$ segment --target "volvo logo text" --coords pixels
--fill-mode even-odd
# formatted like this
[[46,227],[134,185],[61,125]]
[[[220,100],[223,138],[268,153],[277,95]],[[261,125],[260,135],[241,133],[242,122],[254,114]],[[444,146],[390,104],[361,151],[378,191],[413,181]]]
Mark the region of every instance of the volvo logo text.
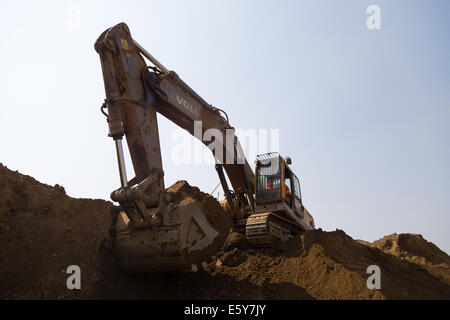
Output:
[[177,102],[187,110],[198,116],[199,114],[198,108],[197,108],[191,103],[190,103],[185,99],[177,94],[176,93]]

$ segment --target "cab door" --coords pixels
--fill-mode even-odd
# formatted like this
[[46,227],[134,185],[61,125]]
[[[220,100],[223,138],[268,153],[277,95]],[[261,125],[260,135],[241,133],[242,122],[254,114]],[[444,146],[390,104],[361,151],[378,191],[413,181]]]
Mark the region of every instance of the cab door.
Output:
[[303,219],[304,217],[304,208],[302,202],[300,184],[298,179],[293,173],[292,175],[293,195],[293,210],[297,215]]

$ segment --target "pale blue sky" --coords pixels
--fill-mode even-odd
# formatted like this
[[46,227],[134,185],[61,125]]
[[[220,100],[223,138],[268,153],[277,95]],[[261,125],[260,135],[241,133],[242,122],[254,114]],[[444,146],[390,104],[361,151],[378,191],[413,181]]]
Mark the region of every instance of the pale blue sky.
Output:
[[[128,23],[134,37],[167,67],[175,71],[208,102],[227,111],[233,126],[244,129],[280,129],[280,153],[293,157],[293,170],[301,180],[304,202],[315,218],[317,226],[325,230],[344,229],[350,236],[371,241],[390,233],[418,232],[450,253],[450,196],[449,142],[450,132],[450,53],[448,16],[450,5],[448,1],[373,0],[333,1],[2,1],[0,83],[3,138],[0,147],[0,161],[10,168],[33,176],[42,182],[63,185],[71,197],[108,198],[110,192],[120,186],[113,142],[107,135],[107,123],[98,110],[105,96],[99,58],[93,47],[95,41],[103,30],[121,21]],[[175,126],[159,116],[166,185],[183,178],[209,193],[219,181],[212,165],[176,165],[169,156],[176,142],[171,139]],[[382,30],[370,31],[366,28],[366,9],[371,3],[381,7]],[[71,7],[80,8],[80,28],[70,28]]]

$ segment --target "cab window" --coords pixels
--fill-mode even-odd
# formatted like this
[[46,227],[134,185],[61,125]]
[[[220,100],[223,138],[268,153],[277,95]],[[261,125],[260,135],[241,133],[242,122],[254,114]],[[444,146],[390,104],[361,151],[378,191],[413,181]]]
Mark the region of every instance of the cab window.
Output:
[[277,159],[270,163],[266,164],[268,165],[260,164],[257,169],[256,176],[257,181],[256,189],[256,193],[257,201],[262,202],[266,202],[275,201],[281,199],[281,172],[279,169],[279,163]]
[[294,193],[295,197],[301,200],[301,193],[300,184],[298,179],[295,175],[293,176],[294,182],[294,190],[295,188]]

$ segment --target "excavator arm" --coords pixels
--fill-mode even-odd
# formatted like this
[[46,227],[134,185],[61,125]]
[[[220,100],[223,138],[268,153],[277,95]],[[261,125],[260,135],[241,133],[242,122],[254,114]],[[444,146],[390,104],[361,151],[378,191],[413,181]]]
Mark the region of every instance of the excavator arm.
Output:
[[[133,39],[126,24],[122,22],[104,32],[94,45],[101,59],[106,95],[105,106],[108,111],[109,134],[116,142],[120,174],[123,187],[131,187],[142,182],[148,177],[153,175],[157,181],[152,188],[153,200],[156,205],[159,200],[158,196],[164,189],[163,173],[156,113],[159,113],[191,134],[210,147],[218,164],[217,168],[230,208],[234,209],[236,214],[243,216],[247,212],[251,212],[254,206],[255,181],[253,172],[247,161],[237,138],[225,112],[207,103],[173,71],[169,71]],[[136,175],[131,181],[127,181],[120,140],[125,135]],[[212,129],[221,134],[215,135],[214,143],[203,139],[205,132]],[[223,176],[220,176],[222,167],[224,168],[234,192],[230,191]],[[155,66],[150,68],[144,61],[143,56],[149,59]]]

